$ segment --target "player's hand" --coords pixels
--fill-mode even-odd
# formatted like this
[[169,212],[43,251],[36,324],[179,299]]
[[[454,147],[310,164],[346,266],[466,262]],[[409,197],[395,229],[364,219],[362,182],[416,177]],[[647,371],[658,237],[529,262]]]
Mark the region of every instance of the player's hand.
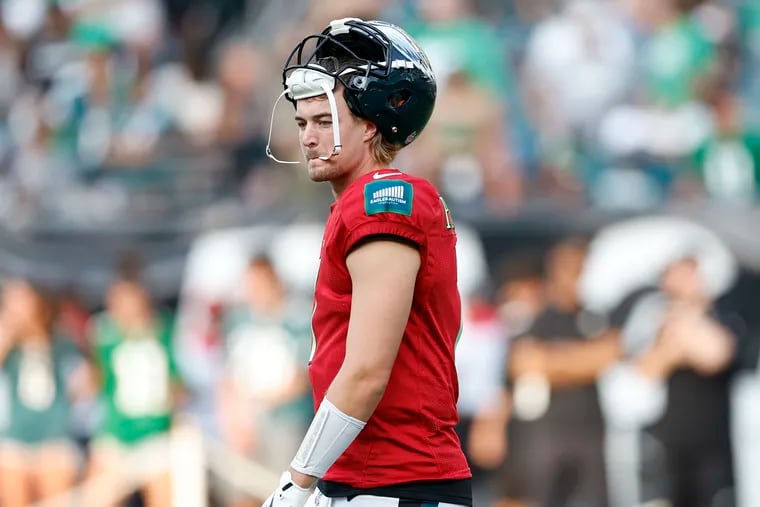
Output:
[[312,492],[310,488],[304,488],[299,486],[293,482],[290,472],[287,471],[282,474],[279,487],[275,491],[264,503],[262,507],[304,507]]

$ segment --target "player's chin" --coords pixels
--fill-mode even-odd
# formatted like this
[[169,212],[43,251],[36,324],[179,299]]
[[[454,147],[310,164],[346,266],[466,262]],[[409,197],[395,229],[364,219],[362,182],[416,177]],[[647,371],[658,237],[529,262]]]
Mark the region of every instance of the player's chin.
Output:
[[308,160],[307,164],[309,176],[311,180],[319,182],[326,181],[330,179],[331,168],[330,164],[326,161],[316,158]]

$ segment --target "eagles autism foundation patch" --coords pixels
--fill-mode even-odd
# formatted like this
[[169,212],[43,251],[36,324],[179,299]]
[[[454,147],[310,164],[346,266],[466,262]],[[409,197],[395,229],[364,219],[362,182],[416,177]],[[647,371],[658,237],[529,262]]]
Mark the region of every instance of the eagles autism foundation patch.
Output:
[[368,216],[380,213],[393,213],[411,216],[412,212],[413,190],[411,183],[400,180],[378,180],[366,184],[364,188],[364,197],[365,211]]

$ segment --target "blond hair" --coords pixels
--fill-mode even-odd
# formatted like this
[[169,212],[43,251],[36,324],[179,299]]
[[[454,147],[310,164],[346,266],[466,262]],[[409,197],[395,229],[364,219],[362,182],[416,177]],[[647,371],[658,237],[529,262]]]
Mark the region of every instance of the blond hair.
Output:
[[374,136],[370,141],[370,150],[375,161],[384,166],[388,167],[395,158],[400,150],[400,147],[392,144],[385,139],[378,129]]

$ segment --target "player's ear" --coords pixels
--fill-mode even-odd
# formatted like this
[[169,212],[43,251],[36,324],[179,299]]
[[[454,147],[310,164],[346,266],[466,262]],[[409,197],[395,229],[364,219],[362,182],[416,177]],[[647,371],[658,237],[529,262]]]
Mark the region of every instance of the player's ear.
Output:
[[364,120],[364,129],[363,138],[364,142],[368,142],[375,137],[376,133],[378,132],[377,127],[374,123]]

